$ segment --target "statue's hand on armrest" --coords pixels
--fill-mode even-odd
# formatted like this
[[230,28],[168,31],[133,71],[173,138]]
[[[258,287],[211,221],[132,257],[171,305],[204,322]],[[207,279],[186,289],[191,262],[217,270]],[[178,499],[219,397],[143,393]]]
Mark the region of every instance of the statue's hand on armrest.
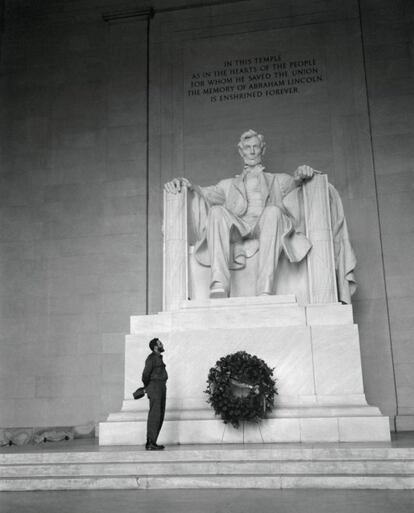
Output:
[[312,167],[306,165],[302,165],[297,168],[293,175],[294,180],[298,184],[300,184],[311,179],[314,175],[315,174],[320,174],[321,172],[313,169]]
[[169,193],[175,194],[180,193],[184,186],[192,191],[193,187],[189,180],[183,177],[179,177],[172,180],[164,184],[164,190]]

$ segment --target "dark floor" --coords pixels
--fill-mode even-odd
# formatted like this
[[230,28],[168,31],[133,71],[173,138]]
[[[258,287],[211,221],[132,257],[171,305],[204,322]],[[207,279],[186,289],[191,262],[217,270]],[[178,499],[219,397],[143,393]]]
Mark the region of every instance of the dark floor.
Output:
[[151,490],[143,491],[127,490],[123,491],[110,490],[100,491],[2,492],[0,496],[0,513],[250,513],[254,512],[265,513],[414,513],[414,491],[372,491],[332,490],[328,491],[312,490],[166,490],[155,491]]

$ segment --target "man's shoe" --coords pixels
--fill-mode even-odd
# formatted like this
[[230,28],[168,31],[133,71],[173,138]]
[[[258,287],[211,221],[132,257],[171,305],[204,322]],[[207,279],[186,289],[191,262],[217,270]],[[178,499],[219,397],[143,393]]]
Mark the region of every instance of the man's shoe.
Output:
[[159,446],[153,443],[147,443],[145,447],[146,450],[153,451],[157,451],[162,450],[161,446]]
[[164,450],[165,448],[165,446],[161,444],[153,444],[160,450]]

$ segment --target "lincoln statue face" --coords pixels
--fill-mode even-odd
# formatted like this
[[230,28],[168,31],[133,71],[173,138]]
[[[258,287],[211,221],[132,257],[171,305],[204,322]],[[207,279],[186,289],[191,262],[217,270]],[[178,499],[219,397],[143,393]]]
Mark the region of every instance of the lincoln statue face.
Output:
[[255,166],[261,163],[262,159],[265,149],[265,145],[263,136],[252,130],[250,130],[242,134],[238,146],[240,155],[244,161],[245,165],[250,167]]

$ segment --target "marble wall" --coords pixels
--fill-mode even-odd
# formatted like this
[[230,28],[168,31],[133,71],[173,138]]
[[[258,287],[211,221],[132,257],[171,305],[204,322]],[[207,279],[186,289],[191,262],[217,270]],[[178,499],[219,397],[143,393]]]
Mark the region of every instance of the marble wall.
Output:
[[[116,23],[103,22],[102,12],[120,10],[129,13],[138,6],[133,0],[43,0],[6,0],[5,29],[1,45],[0,109],[0,426],[72,425],[105,418],[106,413],[118,410],[123,396],[123,334],[129,331],[128,316],[161,310],[161,252],[162,183],[171,177],[185,175],[204,186],[240,170],[235,144],[242,129],[255,128],[265,133],[269,145],[265,160],[269,170],[288,171],[305,162],[327,172],[342,196],[357,257],[359,287],[354,303],[354,315],[359,325],[365,390],[368,400],[390,416],[396,415],[399,428],[414,429],[414,368],[412,303],[414,272],[411,255],[414,223],[412,166],[413,160],[413,79],[412,1],[406,0],[335,0],[328,2],[297,0],[257,0],[202,7],[203,1],[158,0],[139,4],[156,8],[150,24],[150,121],[147,146],[147,19],[135,17]],[[249,66],[244,60],[281,55],[280,60],[253,63],[259,66],[270,65],[272,72],[284,72],[281,62],[311,61],[290,70],[302,69],[301,77],[312,79],[289,93],[269,93],[285,86],[256,87],[264,96],[219,100],[220,94],[231,94],[235,91],[206,92],[196,81],[227,78],[224,74],[209,77],[205,74]],[[248,76],[270,71],[266,68],[234,74],[241,80],[216,86],[234,86],[269,81],[266,77],[252,79]],[[145,164],[149,147],[149,167]]]
[[361,11],[366,57],[367,82],[372,132],[372,145],[376,176],[377,207],[380,226],[387,308],[383,307],[384,299],[377,298],[367,312],[363,307],[361,314],[373,319],[373,308],[383,310],[383,335],[380,335],[381,324],[372,325],[373,340],[369,358],[374,359],[374,344],[383,339],[382,344],[391,344],[396,385],[397,413],[397,428],[414,430],[414,317],[412,312],[414,301],[414,144],[414,81],[413,71],[414,63],[414,3],[408,0],[394,2],[382,0],[363,0]]
[[146,21],[136,19],[129,23],[115,24],[105,23],[100,15],[109,2],[90,2],[66,4],[63,9],[53,2],[10,2],[6,6],[5,32],[2,43],[1,79],[0,260],[0,426],[74,425],[97,420],[118,407],[122,398],[124,333],[128,331],[130,313],[145,313],[146,149],[146,64]]

